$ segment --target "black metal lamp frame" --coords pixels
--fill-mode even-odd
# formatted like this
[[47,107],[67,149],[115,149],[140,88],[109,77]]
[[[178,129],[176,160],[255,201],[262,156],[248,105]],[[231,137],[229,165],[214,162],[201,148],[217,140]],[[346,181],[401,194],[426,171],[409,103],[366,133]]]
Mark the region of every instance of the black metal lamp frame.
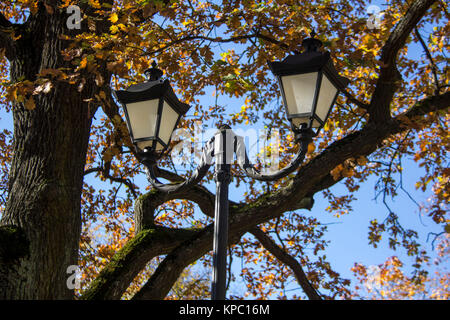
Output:
[[[132,85],[126,90],[113,90],[113,93],[118,101],[121,103],[125,112],[126,121],[132,142],[136,147],[139,153],[145,152],[137,147],[138,142],[149,141],[153,141],[151,146],[146,152],[151,152],[157,154],[156,149],[158,142],[164,147],[159,153],[160,157],[168,147],[170,139],[165,143],[159,136],[164,105],[165,101],[179,115],[172,131],[177,127],[182,116],[189,110],[190,106],[180,101],[176,96],[168,80],[161,80],[162,71],[156,68],[156,62],[153,62],[152,67],[144,72],[149,78],[148,82]],[[128,111],[127,104],[144,101],[155,100],[158,99],[157,120],[154,135],[149,137],[135,138]]]
[[[268,62],[269,67],[277,78],[282,92],[283,103],[286,109],[287,118],[291,121],[291,126],[293,130],[297,129],[292,120],[296,118],[309,118],[309,121],[306,126],[312,129],[314,121],[318,121],[319,125],[313,134],[316,136],[325,123],[337,98],[338,94],[348,85],[349,81],[348,79],[339,75],[332,62],[330,53],[327,51],[321,53],[318,49],[322,46],[322,42],[318,39],[314,38],[314,33],[312,33],[312,38],[305,39],[301,44],[305,49],[304,53],[287,56],[282,62]],[[291,114],[288,109],[284,87],[282,81],[282,76],[296,75],[308,73],[312,73],[317,72],[315,91],[310,112],[298,114]],[[329,109],[324,119],[321,119],[316,113],[316,109],[322,83],[322,79],[324,75],[326,76],[337,90]]]

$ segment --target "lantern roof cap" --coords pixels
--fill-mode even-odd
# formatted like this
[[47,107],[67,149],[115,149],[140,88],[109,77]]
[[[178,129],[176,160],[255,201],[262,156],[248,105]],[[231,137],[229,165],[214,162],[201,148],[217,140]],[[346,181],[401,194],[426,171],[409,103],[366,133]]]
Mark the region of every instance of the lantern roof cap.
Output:
[[163,71],[158,68],[157,69],[157,64],[155,60],[152,63],[152,67],[144,71],[144,73],[148,78],[149,81],[155,81],[160,79],[163,75]]
[[135,84],[130,85],[126,90],[115,90],[113,91],[116,97],[120,102],[125,104],[151,100],[156,99],[163,98],[168,101],[171,106],[180,114],[184,115],[190,108],[190,106],[180,101],[177,97],[173,89],[168,80],[160,80],[149,81],[141,83]]
[[340,76],[333,64],[331,57],[330,52],[326,51],[317,51],[323,45],[320,40],[313,38],[308,38],[303,41],[303,46],[306,48],[304,52],[287,56],[283,61],[268,62],[269,67],[275,76],[284,76],[307,73],[322,71],[328,76],[335,86],[341,90],[347,86],[349,82],[347,78]]

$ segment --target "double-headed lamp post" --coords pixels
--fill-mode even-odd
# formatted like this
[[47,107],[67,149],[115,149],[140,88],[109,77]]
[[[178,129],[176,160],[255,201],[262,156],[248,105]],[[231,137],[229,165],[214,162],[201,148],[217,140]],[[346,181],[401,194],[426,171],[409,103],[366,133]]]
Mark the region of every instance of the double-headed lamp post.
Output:
[[159,181],[154,172],[157,160],[163,155],[170,142],[171,135],[177,126],[180,119],[190,107],[178,100],[168,80],[161,80],[163,72],[156,68],[156,63],[152,63],[152,68],[145,72],[148,78],[148,82],[132,85],[126,90],[114,91],[117,99],[122,105],[125,112],[128,128],[140,162],[146,166],[148,179],[152,186],[160,191],[170,193],[188,189],[201,181],[209,169],[214,157],[215,163],[214,177],[216,184],[215,217],[214,222],[212,300],[224,300],[226,288],[226,262],[228,239],[228,188],[230,180],[230,164],[235,153],[241,167],[249,177],[262,181],[273,181],[284,177],[296,170],[305,158],[308,144],[324,125],[339,93],[349,83],[348,79],[340,76],[334,67],[329,52],[318,51],[322,44],[313,34],[311,38],[305,39],[302,44],[304,48],[303,53],[289,56],[280,62],[269,62],[269,67],[278,79],[286,112],[295,136],[296,143],[300,144],[299,151],[289,165],[273,174],[262,174],[249,162],[243,138],[234,134],[229,126],[221,125],[216,135],[205,145],[200,163],[196,171],[190,178],[179,184],[164,184]]

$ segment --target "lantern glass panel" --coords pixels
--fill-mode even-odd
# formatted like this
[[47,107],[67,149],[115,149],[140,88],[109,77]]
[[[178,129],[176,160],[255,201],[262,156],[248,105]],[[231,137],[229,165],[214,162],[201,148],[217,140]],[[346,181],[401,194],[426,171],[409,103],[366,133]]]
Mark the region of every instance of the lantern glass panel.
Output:
[[337,92],[337,89],[331,82],[325,74],[323,74],[319,95],[315,112],[318,117],[324,122],[325,122],[327,116]]
[[[310,119],[309,115],[308,117],[302,117],[292,118],[291,121],[294,126],[298,128],[300,128],[301,124],[309,124],[310,120]],[[318,128],[320,125],[320,123],[316,120],[314,119],[312,123],[312,128]]]
[[312,73],[307,73],[294,75],[284,76],[281,77],[282,85],[284,92],[285,103],[288,111],[288,117],[292,119],[293,124],[297,126],[302,123],[308,123],[310,118],[312,110],[314,97],[317,83],[317,71]]
[[153,145],[153,139],[150,140],[142,141],[136,143],[137,147],[142,150],[144,150],[146,148],[151,148]]
[[[169,142],[173,131],[174,131],[179,115],[165,100],[164,102],[162,116],[160,125],[159,134],[159,138],[167,145]],[[156,150],[160,150],[164,147],[159,143],[157,143]]]
[[[159,99],[155,99],[153,100],[136,102],[126,104],[126,107],[131,128],[134,140],[145,138],[154,137],[156,132],[155,132],[158,114]],[[147,145],[151,145],[153,143],[150,141],[146,141]],[[144,142],[141,142],[140,145],[142,146]]]

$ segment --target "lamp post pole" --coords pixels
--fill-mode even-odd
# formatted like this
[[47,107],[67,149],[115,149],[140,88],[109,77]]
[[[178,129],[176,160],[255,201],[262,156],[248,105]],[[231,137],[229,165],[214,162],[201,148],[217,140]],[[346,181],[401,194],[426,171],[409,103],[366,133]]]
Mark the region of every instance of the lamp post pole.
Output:
[[211,300],[225,300],[226,288],[226,277],[228,234],[228,225],[229,203],[228,193],[230,180],[231,176],[230,171],[230,159],[233,155],[233,151],[228,149],[230,144],[227,137],[230,127],[226,125],[219,126],[220,132],[216,135],[214,152],[216,159],[214,178],[216,183],[215,212],[214,225],[213,252],[213,271],[211,291]]

